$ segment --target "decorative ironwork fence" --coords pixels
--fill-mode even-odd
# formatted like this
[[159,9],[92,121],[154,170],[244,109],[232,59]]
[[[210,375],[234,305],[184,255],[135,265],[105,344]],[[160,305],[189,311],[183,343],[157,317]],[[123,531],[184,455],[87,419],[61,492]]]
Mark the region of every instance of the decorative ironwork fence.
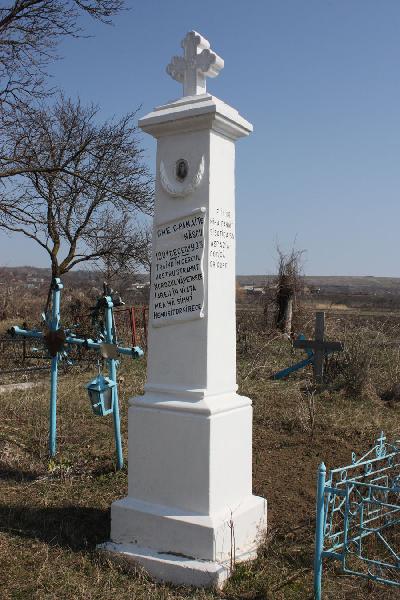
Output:
[[327,476],[324,462],[320,466],[318,472],[317,495],[317,511],[314,574],[314,588],[315,600],[321,600],[321,590],[323,558],[340,560],[342,572],[387,584],[400,587],[400,440],[390,444],[382,432],[375,445],[363,456],[358,459],[353,452],[351,465],[330,470]]

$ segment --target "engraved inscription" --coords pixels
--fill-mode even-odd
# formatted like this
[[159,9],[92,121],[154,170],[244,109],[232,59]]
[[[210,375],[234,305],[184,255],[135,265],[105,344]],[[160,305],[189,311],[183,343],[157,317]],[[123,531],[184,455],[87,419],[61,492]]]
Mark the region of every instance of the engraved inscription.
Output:
[[227,269],[231,264],[231,259],[235,235],[234,220],[233,222],[232,213],[229,209],[221,208],[216,208],[213,215],[210,216],[210,220],[209,239],[210,243],[209,258],[209,267],[212,269]]
[[204,291],[204,274],[203,269],[205,212],[201,209],[187,216],[164,224],[158,225],[155,232],[155,255],[152,292],[153,298],[153,309],[152,314],[154,326],[166,325],[178,321],[192,320],[203,317]]

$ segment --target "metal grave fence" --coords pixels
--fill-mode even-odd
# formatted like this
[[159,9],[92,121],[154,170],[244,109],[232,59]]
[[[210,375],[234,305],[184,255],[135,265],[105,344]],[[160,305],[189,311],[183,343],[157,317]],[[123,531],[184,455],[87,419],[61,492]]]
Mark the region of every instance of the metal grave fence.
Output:
[[400,587],[400,440],[393,443],[388,442],[382,432],[375,445],[364,455],[359,458],[353,453],[351,465],[330,470],[327,475],[324,463],[320,465],[318,472],[317,491],[317,507],[314,570],[314,592],[315,600],[321,600],[323,561],[328,558],[340,561],[342,573],[354,575],[385,584]]

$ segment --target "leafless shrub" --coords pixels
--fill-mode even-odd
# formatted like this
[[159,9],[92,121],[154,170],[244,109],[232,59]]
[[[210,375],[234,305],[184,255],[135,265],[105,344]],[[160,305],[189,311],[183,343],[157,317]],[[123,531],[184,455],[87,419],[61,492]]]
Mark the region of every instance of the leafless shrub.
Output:
[[299,394],[298,415],[300,424],[303,430],[313,439],[315,429],[317,408],[316,405],[316,389],[307,386],[304,391],[304,393]]
[[237,313],[237,351],[238,355],[241,359],[238,364],[239,375],[243,382],[262,376],[268,378],[277,368],[282,360],[281,354],[290,355],[292,351],[292,347],[287,337],[282,337],[281,332],[277,333],[275,329],[269,329],[265,327],[263,315],[261,311],[251,310],[244,310]]
[[246,356],[250,356],[259,351],[266,334],[261,312],[254,310],[239,310],[237,313],[236,325],[237,341],[237,351],[239,355]]
[[394,405],[396,403],[400,402],[400,383],[396,383],[391,385],[390,384],[389,388],[384,391],[381,395],[382,400],[387,401],[390,405]]
[[278,257],[278,270],[276,290],[276,303],[277,307],[276,320],[276,327],[283,332],[290,335],[292,330],[292,322],[293,312],[298,306],[300,293],[303,287],[302,272],[302,261],[304,250],[297,250],[293,248],[289,253],[285,254],[278,245],[277,249]]
[[339,353],[335,353],[327,359],[326,380],[327,385],[331,385],[338,389],[342,388],[346,393],[353,397],[360,397],[374,395],[374,384],[375,378],[372,373],[381,367],[378,346],[378,342],[383,340],[381,331],[373,330],[367,327],[363,327],[345,332],[343,337],[344,345],[344,351]]
[[278,427],[287,433],[292,434],[298,432],[306,434],[312,439],[314,436],[316,426],[317,406],[317,400],[316,389],[306,385],[306,388],[295,387],[290,388],[291,400],[295,402],[295,407],[287,410],[283,405],[277,423]]

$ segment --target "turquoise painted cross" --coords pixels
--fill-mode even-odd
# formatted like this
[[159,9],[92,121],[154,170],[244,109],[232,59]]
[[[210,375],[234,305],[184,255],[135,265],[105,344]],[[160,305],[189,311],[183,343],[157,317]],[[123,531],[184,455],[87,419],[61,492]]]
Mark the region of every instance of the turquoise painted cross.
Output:
[[301,348],[305,350],[307,354],[307,358],[272,375],[272,379],[283,379],[292,373],[312,364],[313,366],[314,379],[316,383],[322,383],[324,371],[324,361],[326,356],[333,352],[343,350],[343,344],[339,342],[328,342],[324,340],[325,320],[325,313],[320,311],[316,313],[315,336],[315,340],[307,340],[302,333],[292,345],[296,348]]
[[139,358],[143,356],[143,350],[137,346],[130,348],[119,346],[116,342],[114,328],[113,308],[114,306],[113,299],[106,288],[100,303],[104,313],[105,330],[104,335],[105,340],[96,340],[76,337],[71,331],[60,328],[60,308],[62,284],[60,278],[54,278],[51,285],[52,293],[52,304],[51,317],[46,317],[48,331],[44,332],[34,330],[24,329],[17,326],[11,327],[10,334],[27,338],[42,339],[49,352],[51,359],[50,402],[49,415],[49,453],[51,457],[55,456],[57,447],[57,399],[58,365],[61,353],[66,346],[82,346],[90,349],[102,351],[102,347],[112,345],[114,349],[113,357],[107,358],[110,379],[115,382],[113,412],[114,430],[118,469],[123,468],[123,458],[121,437],[117,379],[116,375],[117,363],[116,357],[120,354],[129,356],[133,358]]

